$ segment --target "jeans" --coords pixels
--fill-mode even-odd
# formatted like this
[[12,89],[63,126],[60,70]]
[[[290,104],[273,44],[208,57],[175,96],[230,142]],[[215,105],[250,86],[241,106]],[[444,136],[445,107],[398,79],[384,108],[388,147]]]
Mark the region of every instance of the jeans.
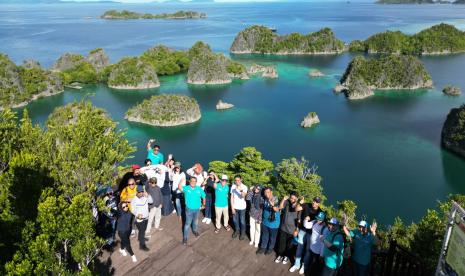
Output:
[[[313,252],[310,248],[310,246],[309,245],[308,247],[306,253],[305,251],[304,262],[304,266],[306,270],[309,270],[313,264],[319,266],[319,264],[318,260],[320,255]],[[307,239],[310,240],[310,238]],[[308,242],[308,246],[309,244]]]
[[235,228],[235,232],[239,232],[241,235],[245,234],[246,227],[245,218],[245,209],[243,210],[239,210],[235,209],[235,213],[233,217],[233,220]]
[[183,239],[186,240],[187,240],[189,232],[189,228],[191,227],[192,224],[192,230],[194,233],[197,232],[198,222],[198,218],[199,210],[197,209],[188,209],[186,206],[186,217],[183,234]]
[[135,219],[136,221],[136,226],[138,230],[138,238],[140,247],[144,247],[145,245],[145,234],[148,222],[148,220],[147,219],[143,219],[143,220],[139,222]]
[[353,275],[356,276],[368,276],[369,274],[369,265],[362,265],[354,261],[352,262],[353,270]]
[[160,224],[161,216],[161,207],[152,207],[150,210],[148,219],[148,223],[146,231],[146,234],[149,234],[151,230],[152,225],[154,224],[155,229],[158,229]]
[[122,250],[127,250],[131,257],[132,255],[133,257],[134,253],[131,246],[129,237],[130,235],[130,231],[124,232],[117,231],[120,238],[121,242],[120,246]]
[[325,265],[321,274],[323,276],[336,276],[337,274],[337,269],[332,269],[328,267]]
[[298,243],[296,251],[294,267],[295,266],[300,268],[301,266],[301,261],[303,256],[305,252],[305,247],[307,242],[307,238],[309,238],[310,234],[305,234],[304,238],[303,239],[303,243]]
[[212,215],[212,195],[211,193],[207,193],[206,196],[205,214],[205,218],[211,219]]
[[281,256],[291,258],[292,244],[294,237],[293,235],[281,230],[280,229],[279,236],[279,240],[277,254],[278,252],[278,256]]
[[249,220],[250,228],[250,240],[257,248],[260,241],[261,223],[256,220],[252,217],[251,216]]
[[261,244],[261,248],[265,250],[273,250],[275,245],[276,239],[278,232],[278,228],[274,229],[262,224]]
[[216,228],[219,229],[221,228],[221,217],[223,216],[223,224],[226,229],[228,227],[229,219],[228,207],[215,207],[216,223]]
[[173,194],[173,195],[177,216],[181,216],[182,214],[182,194],[180,193]]

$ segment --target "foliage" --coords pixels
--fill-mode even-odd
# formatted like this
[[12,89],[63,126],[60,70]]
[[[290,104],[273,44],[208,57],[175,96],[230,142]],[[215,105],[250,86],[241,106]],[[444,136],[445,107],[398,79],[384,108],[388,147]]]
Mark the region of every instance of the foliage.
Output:
[[127,19],[125,20],[132,19],[169,19],[192,18],[202,18],[206,17],[206,14],[193,11],[179,11],[172,13],[151,14],[149,13],[139,13],[126,10],[119,11],[117,10],[109,10],[104,13],[101,17],[103,19]]
[[247,72],[247,71],[246,67],[242,64],[238,62],[233,61],[229,61],[227,64],[226,68],[227,72],[235,75],[239,75]]
[[165,46],[161,45],[158,45],[150,49],[149,49],[142,54],[141,59],[149,63],[153,66],[155,70],[158,75],[172,75],[181,72],[185,71],[188,69],[190,61],[185,51],[175,51]]
[[99,79],[98,75],[95,69],[90,63],[86,62],[80,62],[72,68],[61,72],[62,77],[65,84],[69,84],[75,82],[87,84],[96,83]]
[[136,57],[127,57],[122,59],[117,63],[112,66],[108,81],[109,86],[118,86],[122,85],[135,86],[143,82],[150,82],[158,84],[158,78],[156,73],[151,64]]

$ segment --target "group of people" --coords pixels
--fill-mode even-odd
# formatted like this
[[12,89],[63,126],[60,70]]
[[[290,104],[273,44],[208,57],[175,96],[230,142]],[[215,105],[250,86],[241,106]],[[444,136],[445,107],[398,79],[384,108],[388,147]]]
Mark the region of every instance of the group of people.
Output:
[[[180,163],[175,161],[170,154],[166,160],[152,138],[147,145],[147,158],[143,167],[132,165],[132,171],[123,176],[118,188],[119,200],[116,230],[120,238],[120,253],[124,256],[130,255],[133,261],[137,262],[130,241],[130,236],[135,236],[137,228],[140,250],[149,251],[145,241],[151,237],[152,228],[156,231],[161,231],[160,223],[161,217],[176,213],[180,221],[184,221],[182,243],[187,246],[190,229],[195,237],[199,236],[198,220],[202,210],[204,215],[202,222],[209,225],[214,219],[214,234],[223,231],[232,231],[232,239],[246,240],[249,233],[250,246],[255,247],[257,255],[269,255],[276,251],[277,256],[274,262],[284,264],[293,263],[288,271],[303,274],[307,271],[324,275],[336,275],[344,260],[349,259],[355,275],[369,275],[372,247],[379,242],[376,233],[377,223],[370,225],[365,221],[360,221],[357,229],[351,230],[334,218],[328,218],[325,212],[320,208],[321,198],[316,196],[308,203],[294,191],[280,200],[273,194],[273,188],[259,185],[249,186],[243,183],[240,175],[234,176],[231,184],[227,175],[218,176],[214,171],[206,172],[200,164],[196,164],[184,172]],[[230,214],[234,224],[231,230],[229,223]],[[246,221],[248,217],[248,228]]]

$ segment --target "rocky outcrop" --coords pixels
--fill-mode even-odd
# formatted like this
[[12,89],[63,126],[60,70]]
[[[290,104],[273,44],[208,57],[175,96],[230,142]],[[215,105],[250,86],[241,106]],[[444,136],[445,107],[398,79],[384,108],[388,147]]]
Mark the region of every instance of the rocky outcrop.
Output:
[[86,60],[82,55],[73,53],[65,53],[57,59],[50,69],[53,71],[58,71],[62,72],[65,71],[72,70],[81,63],[86,62]]
[[124,58],[117,63],[113,66],[108,79],[108,86],[115,89],[129,90],[136,89],[147,89],[159,87],[160,85],[157,74],[153,68],[149,63],[143,61],[136,57],[131,57],[129,58]]
[[[391,55],[375,59],[375,58],[367,60],[359,55],[351,61],[334,92],[347,90],[346,93],[350,99],[359,99],[372,95],[372,90],[378,89],[381,90],[392,90],[399,89],[410,90],[422,88],[430,88],[433,84],[431,77],[422,63],[417,57],[400,55]],[[350,89],[357,89],[352,93]]]
[[344,43],[340,40],[337,39],[331,29],[327,28],[322,29],[316,32],[305,35],[297,33],[292,33],[287,35],[279,36],[268,27],[255,25],[239,32],[236,36],[233,43],[230,48],[231,53],[239,54],[250,53],[273,54],[283,55],[294,54],[336,54],[345,51]]
[[229,76],[233,79],[247,80],[250,79],[249,74],[248,76],[247,72],[242,72],[240,73],[229,73]]
[[459,96],[461,93],[461,89],[458,87],[447,85],[449,86],[445,86],[442,91],[444,94],[452,96]]
[[333,92],[338,93],[340,93],[346,90],[346,87],[340,84],[338,84],[333,88]]
[[39,62],[33,59],[28,59],[23,61],[23,65],[22,66],[27,69],[41,69],[41,66]]
[[457,108],[453,108],[449,113],[445,122],[443,126],[441,138],[443,147],[452,152],[455,153],[465,159],[465,105],[460,106],[462,107]]
[[257,64],[253,64],[248,70],[248,74],[252,74],[252,75],[260,73],[262,77],[267,78],[278,78],[278,74],[276,68],[273,66],[265,66]]
[[196,100],[187,96],[170,94],[162,94],[157,96],[153,96],[134,107],[130,108],[124,118],[130,121],[152,125],[154,126],[167,127],[182,125],[197,122],[201,117],[200,108]]
[[310,112],[305,116],[300,125],[302,126],[300,127],[307,128],[312,127],[313,125],[321,123],[320,122],[320,121],[317,114],[314,112]]
[[105,52],[102,48],[98,48],[89,52],[89,53],[86,59],[88,63],[90,63],[94,68],[97,72],[100,72],[106,67],[111,64],[110,63],[109,58]]
[[321,77],[325,76],[321,71],[317,70],[312,70],[309,72],[309,76],[312,77]]
[[206,85],[214,84],[224,84],[229,83],[232,81],[227,69],[229,62],[223,54],[217,54],[213,53],[208,45],[198,41],[189,51],[189,56],[191,59],[187,75],[187,83],[199,85],[208,84]]
[[221,100],[220,99],[216,105],[216,109],[219,110],[229,109],[234,107],[234,105],[229,103],[224,102]]

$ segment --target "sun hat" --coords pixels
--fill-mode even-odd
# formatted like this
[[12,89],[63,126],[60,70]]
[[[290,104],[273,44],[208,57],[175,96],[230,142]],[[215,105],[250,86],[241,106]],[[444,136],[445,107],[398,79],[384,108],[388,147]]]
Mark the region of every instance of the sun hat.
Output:
[[222,175],[221,178],[221,180],[228,180],[228,176],[226,175]]
[[174,167],[180,168],[181,167],[181,163],[179,162],[175,162],[174,165]]
[[331,220],[327,223],[335,225],[339,225],[339,221],[335,218],[331,218]]
[[325,217],[325,216],[324,212],[319,212],[316,217],[317,220],[320,221],[324,221]]
[[367,227],[368,225],[366,221],[363,220],[359,222],[359,226],[363,227]]

